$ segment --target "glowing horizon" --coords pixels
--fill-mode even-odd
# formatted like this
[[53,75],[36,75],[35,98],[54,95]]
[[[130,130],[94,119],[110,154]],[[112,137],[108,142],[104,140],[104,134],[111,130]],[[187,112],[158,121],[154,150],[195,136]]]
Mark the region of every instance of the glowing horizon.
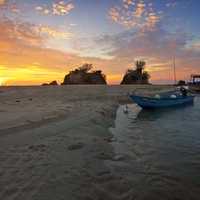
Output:
[[1,0],[0,6],[0,85],[40,85],[45,82],[50,82],[56,79],[60,84],[68,72],[73,69],[80,66],[84,63],[92,63],[95,69],[99,69],[106,75],[108,84],[116,84],[120,83],[124,74],[128,68],[134,68],[134,60],[141,59],[146,60],[146,70],[150,73],[151,77],[150,82],[155,83],[173,83],[173,78],[172,57],[176,56],[177,79],[189,80],[190,74],[195,73],[200,73],[200,44],[198,20],[199,14],[197,11],[200,4],[198,0],[188,1],[184,0],[182,1],[168,0],[164,1],[152,0],[102,0],[101,2],[92,0],[30,0],[28,3],[23,0]]

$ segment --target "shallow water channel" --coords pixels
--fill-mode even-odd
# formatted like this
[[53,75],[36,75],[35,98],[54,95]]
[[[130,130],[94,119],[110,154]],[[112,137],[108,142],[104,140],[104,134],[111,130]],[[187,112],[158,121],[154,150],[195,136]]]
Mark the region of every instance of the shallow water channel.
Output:
[[128,112],[124,112],[126,106],[122,105],[118,108],[115,123],[115,127],[110,129],[115,138],[112,143],[115,152],[118,157],[118,162],[113,162],[112,165],[116,170],[121,171],[123,176],[126,176],[133,181],[136,187],[135,192],[141,194],[141,189],[144,195],[145,194],[150,197],[160,196],[161,199],[200,199],[200,98],[196,97],[194,105],[192,105],[175,109],[169,109],[149,111],[140,109],[136,104],[128,104]]

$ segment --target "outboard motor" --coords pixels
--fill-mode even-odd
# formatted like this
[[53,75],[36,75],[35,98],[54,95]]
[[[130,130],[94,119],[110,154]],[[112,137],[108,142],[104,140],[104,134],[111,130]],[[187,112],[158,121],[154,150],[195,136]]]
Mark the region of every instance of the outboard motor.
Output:
[[182,95],[183,96],[187,96],[188,91],[187,90],[185,87],[181,87],[180,90],[180,91]]

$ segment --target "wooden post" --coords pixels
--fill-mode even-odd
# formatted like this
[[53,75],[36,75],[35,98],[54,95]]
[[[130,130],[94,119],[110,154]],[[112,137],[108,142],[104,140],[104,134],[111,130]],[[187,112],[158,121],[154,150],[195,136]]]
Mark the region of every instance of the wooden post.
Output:
[[176,85],[177,82],[176,77],[176,69],[175,56],[174,56],[173,60],[174,74],[174,84]]

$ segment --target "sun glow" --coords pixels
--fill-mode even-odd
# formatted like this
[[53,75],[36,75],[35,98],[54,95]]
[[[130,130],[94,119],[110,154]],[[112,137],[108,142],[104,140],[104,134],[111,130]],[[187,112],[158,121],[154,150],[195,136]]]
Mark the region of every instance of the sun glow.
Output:
[[0,77],[0,86],[6,85],[5,84],[6,79],[2,77]]
[[30,66],[26,68],[15,68],[11,70],[3,69],[1,70],[0,85],[39,85],[43,83],[48,82],[55,80],[56,80],[59,82],[61,82],[62,81],[65,74],[64,72],[54,71],[49,71],[48,69],[35,66]]

